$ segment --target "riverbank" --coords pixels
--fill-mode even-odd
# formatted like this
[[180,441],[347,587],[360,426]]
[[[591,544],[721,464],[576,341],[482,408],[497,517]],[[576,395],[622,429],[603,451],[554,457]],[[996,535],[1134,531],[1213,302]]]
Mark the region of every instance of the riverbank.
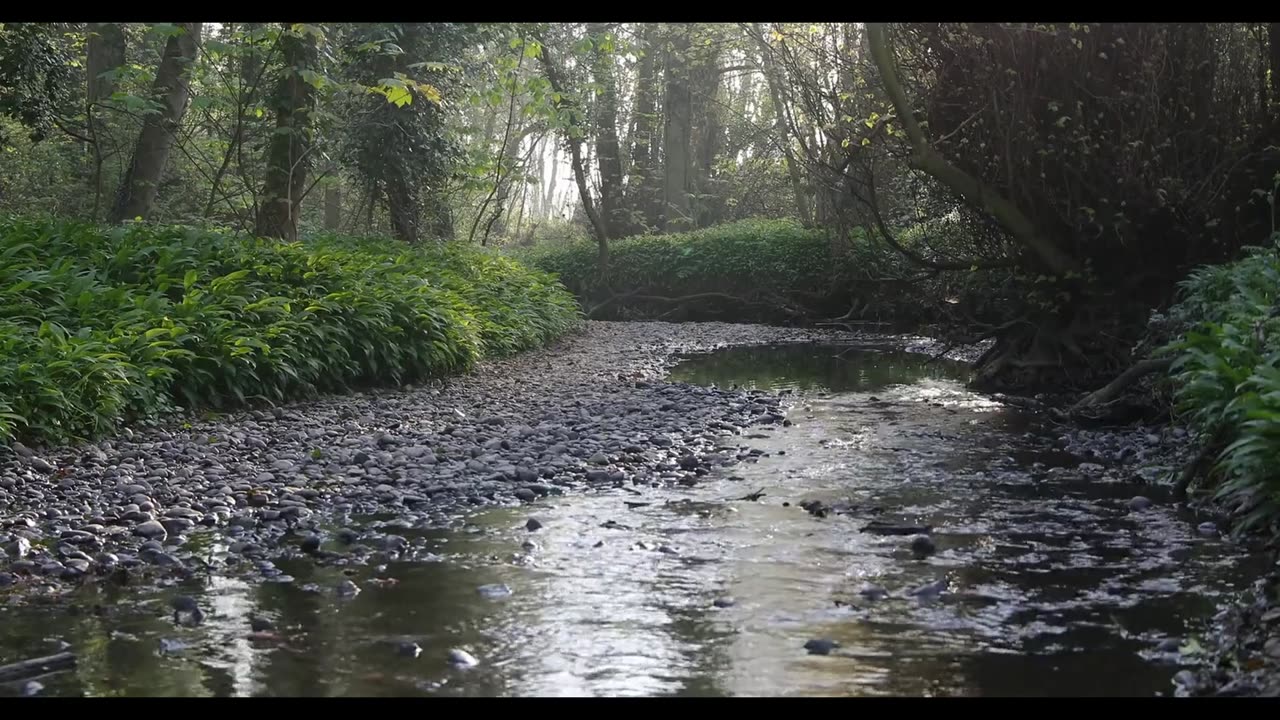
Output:
[[184,423],[167,429],[133,430],[93,445],[44,451],[19,446],[0,466],[1,547],[7,556],[0,586],[49,587],[121,569],[134,574],[185,577],[203,568],[198,552],[188,541],[201,535],[225,538],[239,554],[253,558],[305,545],[320,518],[394,512],[410,525],[439,521],[459,506],[522,502],[592,484],[691,482],[713,465],[739,462],[746,451],[717,449],[723,435],[753,424],[783,423],[781,398],[767,394],[650,383],[659,377],[675,353],[701,351],[729,345],[855,339],[854,335],[745,325],[638,323],[590,323],[586,329],[546,348],[480,365],[474,372],[427,386],[380,393],[365,393]]
[[[661,380],[675,355],[725,347],[783,343],[875,341],[871,336],[742,325],[591,322],[585,329],[541,350],[481,364],[474,372],[429,386],[324,399],[269,411],[226,415],[163,430],[135,431],[96,445],[9,457],[0,468],[0,544],[7,556],[0,568],[0,595],[10,604],[41,598],[52,600],[86,583],[144,588],[198,579],[214,572],[249,583],[288,581],[297,564],[357,568],[418,557],[420,533],[447,526],[460,510],[489,505],[545,505],[547,497],[592,488],[650,489],[699,485],[716,468],[757,462],[765,433],[808,420],[782,394],[668,383]],[[1055,442],[1035,445],[1048,464],[1031,465],[1032,480],[1047,492],[1092,486],[1121,488],[1154,480],[1177,464],[1174,451],[1187,443],[1177,428],[1133,428],[1121,433],[1063,427]],[[1068,512],[1118,525],[1116,539],[1126,536],[1125,523],[1152,521],[1139,509],[1125,509],[1128,495],[1086,507],[1063,497]],[[973,473],[974,483],[1026,483],[998,465]],[[1182,537],[1159,553],[1163,557],[1194,541]],[[912,349],[931,354],[938,351],[921,339]],[[921,450],[919,472],[929,471],[928,452]],[[1152,488],[1154,501],[1165,506],[1162,489]],[[1158,536],[1168,531],[1160,521],[1151,527]],[[1066,555],[1091,552],[1087,542]],[[890,403],[884,423],[896,425]],[[886,347],[903,345],[900,339],[884,339]],[[938,417],[960,422],[949,410]]]

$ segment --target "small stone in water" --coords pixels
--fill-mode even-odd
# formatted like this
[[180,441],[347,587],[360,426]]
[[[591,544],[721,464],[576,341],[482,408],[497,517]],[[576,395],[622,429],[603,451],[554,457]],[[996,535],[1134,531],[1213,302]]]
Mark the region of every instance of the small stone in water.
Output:
[[1157,645],[1157,650],[1161,652],[1177,652],[1182,643],[1176,638],[1166,638]]
[[337,592],[339,596],[348,597],[353,597],[358,594],[361,590],[355,583],[350,580],[343,580],[337,587]]
[[1136,496],[1128,502],[1128,508],[1132,511],[1142,511],[1151,507],[1153,503],[1150,499],[1143,496]]
[[314,553],[320,548],[321,541],[318,535],[309,535],[303,539],[300,546],[303,552],[310,553]]
[[809,640],[803,647],[811,654],[820,655],[829,655],[832,650],[840,646],[838,642],[828,639],[821,638]]
[[251,631],[259,633],[273,631],[275,628],[274,624],[270,619],[259,616],[250,616],[250,621]]
[[480,663],[473,655],[462,649],[455,648],[448,651],[448,662],[456,667],[474,667]]
[[530,532],[536,531],[543,527],[543,525],[540,521],[535,518],[530,518],[527,522],[525,526],[526,530]]
[[21,690],[21,694],[26,697],[34,696],[40,693],[45,688],[40,682],[33,680],[29,680],[22,685]]
[[416,658],[421,654],[422,650],[420,646],[415,642],[401,642],[398,646],[398,653],[403,656]]
[[922,559],[936,552],[936,544],[928,535],[920,535],[913,538],[910,544],[910,548],[913,555],[918,559]]
[[1215,523],[1211,522],[1204,522],[1197,527],[1197,531],[1203,536],[1208,537],[1214,537],[1218,535],[1219,531]]
[[726,608],[734,606],[736,602],[733,598],[727,597],[718,598],[713,601],[713,606],[717,608]]
[[528,551],[533,551],[539,549],[536,543],[530,540],[527,540],[522,543],[522,548]]
[[883,587],[867,584],[860,588],[859,593],[862,597],[868,600],[875,601],[883,599],[888,597],[888,592]]
[[489,584],[480,586],[476,589],[481,595],[489,599],[497,599],[509,597],[512,593],[511,589],[506,584]]
[[175,654],[181,652],[187,648],[187,644],[179,640],[163,638],[159,641],[161,654]]

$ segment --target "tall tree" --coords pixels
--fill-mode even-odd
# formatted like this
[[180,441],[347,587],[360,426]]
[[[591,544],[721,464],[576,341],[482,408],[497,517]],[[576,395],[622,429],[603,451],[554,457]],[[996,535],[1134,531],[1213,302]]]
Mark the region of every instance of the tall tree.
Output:
[[607,27],[601,23],[587,23],[587,33],[592,45],[590,58],[593,82],[597,89],[594,101],[594,120],[596,135],[596,155],[600,180],[600,214],[610,236],[617,237],[624,234],[626,219],[622,203],[622,161],[617,129],[618,99],[616,76],[614,69],[613,38]]
[[198,55],[203,23],[182,23],[173,26],[156,73],[152,94],[160,107],[146,116],[136,144],[130,165],[121,184],[111,216],[113,223],[137,217],[146,218],[150,216],[175,137],[190,100],[190,70]]
[[645,228],[654,226],[657,221],[657,206],[659,192],[654,185],[657,180],[656,161],[657,140],[658,135],[655,131],[658,110],[656,101],[657,51],[658,25],[646,24],[642,27],[637,50],[640,54],[636,76],[630,135],[631,151],[631,161],[627,182],[627,204]]
[[689,56],[692,30],[687,24],[670,27],[665,39],[663,56],[665,75],[663,154],[664,158],[663,205],[663,229],[672,232],[691,227],[694,221],[690,193],[692,159],[690,153],[693,125],[691,91],[689,81]]
[[287,25],[281,30],[280,47],[285,67],[275,95],[276,130],[268,146],[266,176],[256,222],[256,235],[292,241],[297,239],[299,209],[305,189],[310,162],[311,117],[315,103],[315,88],[306,77],[314,74],[318,53],[317,30],[308,26]]

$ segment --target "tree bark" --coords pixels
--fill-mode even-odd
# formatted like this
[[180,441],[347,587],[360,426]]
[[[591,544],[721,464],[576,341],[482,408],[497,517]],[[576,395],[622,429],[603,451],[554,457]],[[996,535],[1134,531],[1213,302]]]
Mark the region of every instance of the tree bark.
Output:
[[180,31],[168,39],[153,83],[153,96],[159,98],[160,106],[159,112],[147,115],[139,135],[131,162],[119,190],[111,216],[112,221],[118,223],[135,217],[148,218],[151,214],[161,178],[165,170],[176,132],[187,109],[190,97],[189,71],[197,56],[201,39],[202,23],[183,23],[178,25]]
[[655,142],[654,128],[657,115],[655,86],[656,76],[656,60],[655,25],[644,25],[641,38],[641,49],[644,54],[638,62],[633,116],[630,134],[631,150],[631,163],[627,183],[627,204],[630,210],[638,212],[646,228],[656,224],[656,205],[654,148]]
[[690,193],[690,147],[692,132],[691,101],[687,56],[691,43],[689,27],[678,25],[664,42],[665,80],[663,152],[664,159],[663,206],[663,229],[670,232],[689,228],[692,224]]
[[868,23],[866,29],[873,59],[880,74],[883,86],[908,137],[912,150],[909,165],[930,175],[996,219],[1013,237],[1034,253],[1046,268],[1058,275],[1079,271],[1079,263],[1041,234],[1030,219],[1009,200],[976,178],[951,164],[930,145],[922,129],[915,119],[913,110],[898,79],[894,60],[885,35],[885,26],[881,23]]
[[691,60],[689,81],[691,130],[690,157],[690,205],[695,227],[705,227],[715,224],[721,218],[717,201],[719,195],[713,187],[713,172],[715,160],[720,148],[722,131],[719,95],[721,80],[718,44],[708,47],[699,47]]
[[325,188],[324,197],[324,229],[334,231],[339,229],[341,222],[341,189],[336,185],[331,185]]
[[[564,139],[570,153],[572,168],[584,210],[594,230],[598,246],[598,270],[602,277],[607,270],[609,259],[609,239],[608,228],[593,202],[587,182],[578,135],[582,134],[581,129],[573,119],[574,115],[569,113],[570,120]],[[546,71],[547,80],[555,92],[560,93],[561,99],[558,104],[558,110],[572,107],[573,101],[569,99],[560,71],[552,50],[544,41],[540,58]]]
[[596,152],[600,183],[600,212],[609,236],[614,237],[621,235],[626,220],[621,207],[622,191],[622,171],[621,154],[617,131],[617,106],[618,100],[613,57],[600,49],[601,38],[607,33],[605,25],[600,23],[587,23],[587,32],[593,41],[592,60],[592,72],[595,82],[601,90],[595,99]]
[[305,81],[301,73],[313,67],[317,53],[315,38],[309,33],[294,34],[287,23],[280,41],[285,70],[276,93],[276,127],[267,150],[265,181],[256,223],[256,234],[262,237],[276,238],[291,242],[297,239],[299,210],[309,167],[309,146],[310,114],[315,102],[313,85]]
[[808,226],[812,223],[812,217],[799,168],[792,145],[792,139],[786,120],[781,89],[782,81],[777,67],[773,60],[772,50],[765,39],[760,23],[755,23],[752,34],[761,48],[762,68],[768,88],[773,109],[774,122],[777,139],[783,151],[785,166],[792,186],[798,218],[803,225]]
[[117,69],[124,64],[126,56],[126,42],[122,25],[115,23],[89,23],[88,31],[86,67],[87,83],[87,100],[90,104],[110,97],[115,92],[115,80],[111,78],[103,78],[103,74]]
[[1280,103],[1280,23],[1267,23],[1268,47],[1268,64],[1270,71],[1270,100],[1273,107]]

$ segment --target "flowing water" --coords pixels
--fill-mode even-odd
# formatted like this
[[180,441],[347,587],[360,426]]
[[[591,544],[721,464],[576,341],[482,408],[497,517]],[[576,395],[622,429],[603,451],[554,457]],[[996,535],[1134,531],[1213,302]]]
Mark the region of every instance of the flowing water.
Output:
[[[404,531],[417,549],[417,559],[353,571],[362,592],[348,599],[327,591],[344,578],[340,570],[303,559],[279,562],[294,582],[255,584],[215,576],[199,588],[185,587],[212,611],[198,628],[175,627],[166,599],[175,589],[147,594],[100,585],[76,595],[74,604],[0,609],[0,663],[47,653],[68,642],[81,659],[76,670],[40,679],[49,695],[1170,695],[1172,675],[1195,656],[1195,634],[1228,594],[1250,582],[1250,560],[1224,540],[1197,535],[1195,518],[1179,514],[1153,487],[1085,479],[1076,470],[1079,460],[1053,450],[1053,433],[1032,418],[964,390],[964,368],[906,353],[817,346],[733,349],[689,358],[672,372],[675,381],[793,391],[792,424],[732,440],[764,451],[758,462],[717,470],[693,487],[616,489],[548,498],[528,505],[478,511],[448,530]],[[911,554],[909,537],[862,532],[870,522],[931,525],[938,552],[922,560]],[[277,630],[248,637],[250,614],[271,617]],[[452,648],[464,648],[480,661],[470,669],[446,661]],[[809,654],[805,642],[821,637],[840,644],[828,655]],[[1157,501],[1152,509],[1132,513],[1125,504],[1138,493]],[[908,591],[940,580],[945,591],[912,596]],[[798,505],[813,499],[835,510],[814,515]],[[535,533],[524,529],[529,516],[544,523]],[[874,584],[889,597],[860,592]]]

